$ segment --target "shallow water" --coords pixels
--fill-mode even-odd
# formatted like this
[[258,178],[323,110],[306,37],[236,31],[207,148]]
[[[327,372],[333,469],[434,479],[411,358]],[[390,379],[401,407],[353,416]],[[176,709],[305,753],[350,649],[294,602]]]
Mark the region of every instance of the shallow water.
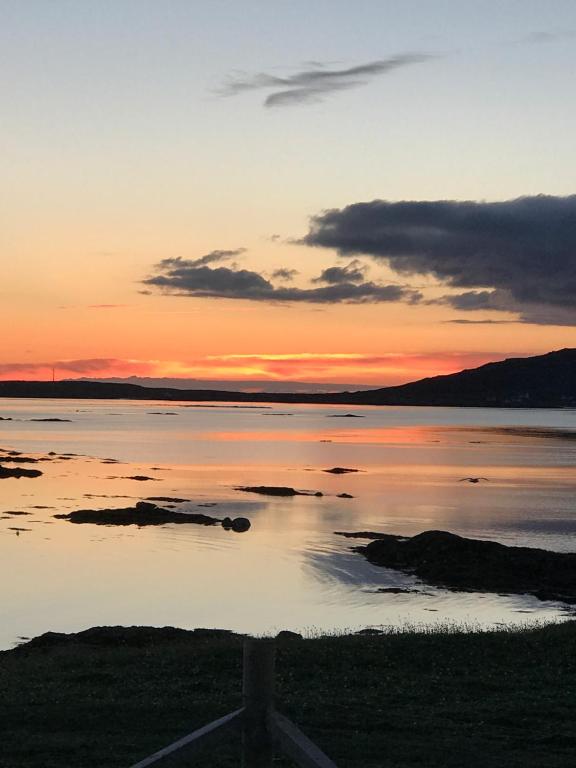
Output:
[[[410,577],[370,565],[350,547],[358,543],[335,535],[335,531],[376,530],[409,535],[434,528],[508,543],[576,552],[574,497],[576,488],[576,411],[424,408],[354,408],[350,419],[350,406],[247,406],[114,401],[0,400],[0,431],[0,447],[40,458],[54,450],[54,460],[22,466],[43,471],[41,478],[0,480],[0,647],[10,647],[14,640],[48,631],[75,631],[97,624],[135,624],[218,627],[258,633],[282,630],[327,630],[419,622],[466,621],[485,625],[532,620],[553,620],[565,614],[563,606],[526,597],[453,593],[421,585],[421,594],[381,594],[377,588],[415,585]],[[53,516],[74,510],[130,506],[150,496],[172,496],[191,500],[176,508],[220,517],[246,516],[253,523],[249,532],[237,535],[218,526],[170,525],[156,527],[76,525]],[[238,485],[280,485],[323,492],[323,497],[274,498],[239,492]],[[362,469],[357,474],[331,475],[321,470],[337,466]],[[470,475],[489,478],[475,485],[460,480]],[[135,474],[155,478],[144,482],[126,479]],[[64,422],[35,422],[44,418],[70,419]],[[336,498],[345,491],[354,499]]]

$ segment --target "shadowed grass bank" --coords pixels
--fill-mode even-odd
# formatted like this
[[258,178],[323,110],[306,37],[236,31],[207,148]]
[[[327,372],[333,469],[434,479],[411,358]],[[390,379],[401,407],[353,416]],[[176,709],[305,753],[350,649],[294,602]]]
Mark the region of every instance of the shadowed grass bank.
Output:
[[[474,633],[450,630],[278,640],[277,691],[278,709],[288,715],[343,768],[470,767],[558,768],[576,763],[576,621],[547,627]],[[43,636],[43,640],[0,654],[0,722],[1,764],[7,768],[124,768],[183,735],[241,705],[242,638],[237,635],[206,631],[103,628],[69,636]],[[233,746],[214,755],[204,754],[194,764],[212,768],[238,765]]]

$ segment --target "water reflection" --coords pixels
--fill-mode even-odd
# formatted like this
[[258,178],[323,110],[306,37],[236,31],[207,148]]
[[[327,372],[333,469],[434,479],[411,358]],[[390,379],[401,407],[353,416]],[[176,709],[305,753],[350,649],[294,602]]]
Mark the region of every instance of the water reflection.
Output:
[[[358,409],[361,419],[327,419],[338,408],[282,406],[291,418],[276,418],[273,430],[259,426],[271,423],[269,410],[169,404],[176,417],[162,418],[150,412],[166,410],[166,404],[57,401],[2,401],[0,415],[23,420],[0,423],[3,448],[37,458],[58,451],[41,465],[42,477],[0,480],[0,569],[0,646],[6,647],[19,635],[34,635],[50,629],[70,632],[96,624],[139,624],[225,627],[245,631],[353,628],[407,621],[474,619],[486,624],[517,620],[524,609],[533,617],[559,616],[562,607],[525,598],[459,594],[425,588],[425,593],[377,592],[389,588],[414,588],[411,577],[372,566],[351,550],[351,542],[334,535],[335,530],[374,530],[409,535],[434,528],[514,544],[576,551],[574,507],[576,444],[570,436],[576,428],[576,412],[406,408]],[[75,525],[53,516],[83,509],[123,508],[141,502],[167,504],[156,499],[185,499],[174,503],[177,510],[225,519],[246,518],[252,527],[242,536],[220,526],[167,525],[149,528]],[[235,489],[242,486],[287,486],[322,491],[323,497],[250,498]],[[362,469],[358,474],[328,474],[325,469],[338,466]],[[459,482],[464,477],[486,476],[489,482],[474,484]],[[29,419],[54,417],[73,421],[37,423]]]

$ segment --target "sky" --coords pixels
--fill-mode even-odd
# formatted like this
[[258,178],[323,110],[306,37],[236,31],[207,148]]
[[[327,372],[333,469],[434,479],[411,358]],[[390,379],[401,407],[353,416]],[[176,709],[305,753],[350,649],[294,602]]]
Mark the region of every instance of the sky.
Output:
[[576,164],[574,78],[576,71],[576,4],[571,0],[436,0],[162,0],[26,0],[0,0],[0,123],[1,127],[0,248],[2,253],[0,379],[60,377],[161,376],[208,379],[332,382],[387,385],[475,366],[487,361],[576,346]]

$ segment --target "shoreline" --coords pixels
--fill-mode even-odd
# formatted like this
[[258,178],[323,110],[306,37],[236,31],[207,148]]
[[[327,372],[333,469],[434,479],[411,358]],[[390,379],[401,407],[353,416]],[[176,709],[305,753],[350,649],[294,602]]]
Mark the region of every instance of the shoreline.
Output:
[[[299,638],[288,632],[277,639],[277,696],[279,709],[295,721],[342,768],[410,768],[425,765],[429,768],[488,767],[559,768],[576,760],[576,737],[573,724],[576,714],[576,621],[533,628],[501,628],[495,631],[466,632],[452,626],[439,631],[419,627],[412,631]],[[4,754],[10,768],[124,768],[186,733],[236,708],[241,700],[242,636],[222,631],[114,627],[93,629],[73,635],[43,636],[42,640],[0,653],[0,683],[5,694],[0,701]],[[207,753],[201,765],[226,768],[238,765],[233,747],[213,763]]]

